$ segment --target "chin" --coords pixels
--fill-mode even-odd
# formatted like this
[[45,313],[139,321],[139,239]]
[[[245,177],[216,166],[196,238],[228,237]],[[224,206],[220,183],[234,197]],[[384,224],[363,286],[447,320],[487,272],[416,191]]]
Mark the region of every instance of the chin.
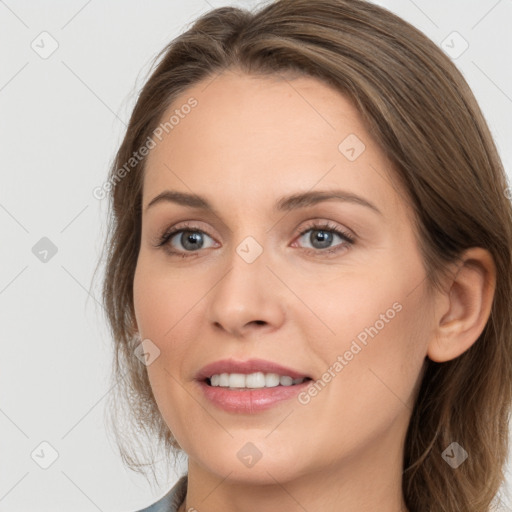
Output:
[[[256,439],[253,444],[247,441],[241,442],[234,441],[218,450],[212,449],[199,450],[200,457],[189,456],[189,460],[193,460],[205,470],[217,476],[222,479],[229,475],[229,481],[241,484],[276,485],[276,480],[281,483],[293,480],[307,474],[312,468],[303,467],[300,463],[300,457],[297,456],[300,450],[292,447],[274,446],[261,440]],[[209,457],[205,458],[206,453]]]

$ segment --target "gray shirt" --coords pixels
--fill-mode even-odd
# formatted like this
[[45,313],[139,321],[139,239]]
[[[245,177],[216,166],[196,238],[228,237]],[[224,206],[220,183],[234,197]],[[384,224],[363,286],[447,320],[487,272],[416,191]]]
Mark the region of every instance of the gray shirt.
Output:
[[187,488],[188,475],[183,475],[168,493],[159,500],[150,506],[137,512],[177,512],[178,508],[181,506],[185,499]]

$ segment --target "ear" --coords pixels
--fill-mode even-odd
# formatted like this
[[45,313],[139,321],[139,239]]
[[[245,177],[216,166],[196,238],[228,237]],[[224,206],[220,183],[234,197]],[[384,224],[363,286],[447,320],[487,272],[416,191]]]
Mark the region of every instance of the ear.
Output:
[[427,356],[435,362],[443,362],[456,358],[470,348],[476,341],[483,331],[489,317],[494,296],[496,281],[496,268],[491,254],[483,248],[470,248],[462,255],[461,260],[457,262],[454,275],[447,282],[446,293],[439,302],[436,314],[435,336],[428,345]]

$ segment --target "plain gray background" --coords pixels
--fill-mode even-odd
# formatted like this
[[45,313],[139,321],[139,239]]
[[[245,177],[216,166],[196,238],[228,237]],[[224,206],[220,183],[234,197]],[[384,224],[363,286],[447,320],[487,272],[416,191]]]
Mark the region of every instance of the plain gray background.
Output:
[[[0,362],[0,512],[132,511],[152,503],[170,489],[178,475],[160,488],[150,488],[145,480],[124,468],[104,428],[104,407],[109,388],[111,356],[110,339],[100,311],[100,290],[90,282],[104,235],[106,202],[93,198],[92,190],[103,183],[152,57],[194,20],[209,9],[226,5],[253,7],[258,2],[198,0],[189,1],[79,0],[36,2],[10,0],[0,1],[1,53],[0,80],[1,133],[0,242],[0,296],[2,355]],[[471,86],[489,123],[509,176],[512,168],[512,65],[511,0],[434,1],[418,0],[382,0],[377,2],[418,27],[440,46],[450,45],[453,59]],[[51,462],[53,453],[58,457],[46,470],[40,466]]]

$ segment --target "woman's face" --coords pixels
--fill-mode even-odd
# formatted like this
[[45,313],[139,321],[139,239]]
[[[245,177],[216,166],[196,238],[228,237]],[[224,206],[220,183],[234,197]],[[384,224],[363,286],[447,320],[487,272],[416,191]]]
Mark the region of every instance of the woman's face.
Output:
[[[423,262],[413,233],[412,214],[400,189],[391,183],[391,166],[363,125],[357,110],[342,95],[313,78],[302,78],[291,81],[255,77],[229,72],[197,85],[180,95],[161,121],[173,120],[153,138],[157,145],[149,153],[143,187],[142,237],[134,280],[134,297],[137,325],[148,356],[147,372],[162,416],[193,466],[207,473],[248,482],[283,482],[323,470],[360,471],[402,471],[401,452],[432,329]],[[163,246],[156,245],[169,228],[186,231],[169,236]],[[289,377],[312,379],[291,386]],[[206,377],[228,373],[214,379],[214,387]],[[184,201],[191,193],[202,198]],[[242,389],[242,385],[270,387]]]

